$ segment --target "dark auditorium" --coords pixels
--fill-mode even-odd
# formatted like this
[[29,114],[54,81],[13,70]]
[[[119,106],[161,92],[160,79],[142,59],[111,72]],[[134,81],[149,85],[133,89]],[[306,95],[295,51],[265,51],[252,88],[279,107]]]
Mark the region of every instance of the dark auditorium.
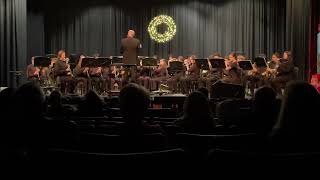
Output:
[[[274,167],[294,166],[299,168],[320,161],[320,0],[76,0],[0,0],[0,155],[0,164],[12,168],[24,168],[34,164],[51,170],[64,166],[68,168],[79,166],[86,167],[98,166],[102,168],[110,166],[119,170],[136,167],[161,168],[156,170],[160,175],[169,167],[196,166],[205,164],[213,173],[219,169],[238,169],[270,164]],[[105,168],[103,172],[113,172]]]

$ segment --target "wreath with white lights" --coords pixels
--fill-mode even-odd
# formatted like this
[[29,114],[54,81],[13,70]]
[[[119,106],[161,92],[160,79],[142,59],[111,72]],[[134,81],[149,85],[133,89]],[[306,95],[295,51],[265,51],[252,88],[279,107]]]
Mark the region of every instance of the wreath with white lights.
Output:
[[[148,29],[149,34],[151,38],[152,39],[157,42],[160,43],[164,43],[169,41],[175,36],[176,32],[176,25],[172,17],[165,15],[161,15],[154,17],[149,24]],[[163,33],[159,33],[157,29],[158,26],[160,25],[163,24],[167,26],[167,30]]]

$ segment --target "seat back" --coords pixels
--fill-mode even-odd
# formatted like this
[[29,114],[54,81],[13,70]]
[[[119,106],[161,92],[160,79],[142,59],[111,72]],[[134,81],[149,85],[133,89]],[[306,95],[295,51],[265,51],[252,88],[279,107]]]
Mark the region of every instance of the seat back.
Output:
[[228,149],[245,149],[256,140],[256,134],[252,133],[246,134],[224,135],[208,135],[194,134],[182,133],[178,133],[177,136],[177,141],[180,147],[186,150],[187,153],[192,156],[206,156],[207,153],[209,149],[216,148],[223,148],[221,147]]
[[146,152],[132,153],[119,153],[115,154],[99,153],[93,153],[80,151],[76,151],[60,149],[49,149],[46,158],[47,162],[51,163],[53,162],[65,165],[70,165],[85,166],[88,164],[90,165],[99,164],[99,166],[115,166],[119,164],[121,168],[125,167],[129,167],[132,165],[144,165],[149,166],[154,164],[165,163],[177,163],[181,162],[184,158],[184,151],[181,149],[173,149],[167,150]]
[[165,148],[167,143],[164,135],[158,133],[154,134],[149,134],[138,136],[129,136],[111,135],[107,134],[85,133],[81,133],[80,136],[80,142],[81,150],[86,151],[94,152],[115,153],[137,152],[146,151],[152,151],[161,149]]
[[265,165],[269,164],[276,165],[280,167],[284,165],[301,165],[312,162],[318,162],[320,159],[320,152],[315,152],[293,153],[281,153],[259,152],[254,152],[246,151],[232,150],[214,149],[209,151],[208,156],[209,161],[215,164],[224,164],[229,165],[236,167],[242,164],[250,165],[254,166],[259,165]]

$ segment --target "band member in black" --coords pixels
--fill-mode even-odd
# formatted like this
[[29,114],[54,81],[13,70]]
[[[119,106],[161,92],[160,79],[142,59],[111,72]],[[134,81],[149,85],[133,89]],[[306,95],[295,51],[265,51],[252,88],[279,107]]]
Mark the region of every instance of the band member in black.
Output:
[[[102,67],[90,67],[88,71],[89,77],[89,89],[93,89],[94,90],[99,94],[101,94],[104,88],[103,85],[104,85],[102,77]],[[99,56],[99,54],[97,53],[92,56],[95,58],[95,61]]]
[[54,67],[54,76],[58,79],[56,80],[60,86],[60,90],[62,94],[73,93],[74,86],[72,78],[72,74],[71,72],[70,65],[65,61],[67,61],[66,54],[64,50],[60,50],[58,53],[58,59],[55,64]]
[[183,94],[188,94],[191,90],[192,82],[194,81],[198,81],[200,73],[200,69],[197,66],[195,60],[196,57],[194,55],[189,58],[191,63],[187,69],[186,74],[186,76],[181,78],[180,80],[181,86],[182,90],[181,88]]
[[126,72],[123,79],[124,79],[125,82],[123,83],[129,83],[127,82],[131,81],[135,82],[137,78],[136,69],[138,68],[135,66],[127,66],[130,65],[137,65],[139,64],[138,55],[138,50],[142,47],[140,41],[137,39],[133,37],[135,37],[135,33],[133,30],[129,30],[127,36],[127,38],[122,39],[121,42],[121,52],[123,55],[123,61],[124,67]]
[[88,89],[88,72],[89,68],[87,67],[82,67],[82,62],[85,57],[84,55],[81,55],[77,64],[75,68],[76,84],[76,90],[78,95],[83,95],[87,93]]
[[279,66],[277,69],[276,76],[273,80],[272,82],[272,86],[278,93],[282,93],[281,90],[281,89],[285,87],[286,83],[294,79],[294,64],[292,59],[292,55],[290,51],[285,51],[282,59],[280,62]]
[[[183,70],[182,71],[174,72],[171,74],[170,73],[171,77],[168,78],[167,81],[169,88],[172,92],[176,92],[175,93],[179,91],[178,88],[178,83],[183,76],[184,76],[187,66],[185,65]],[[183,63],[183,60],[175,58],[174,56],[170,55],[169,58],[168,63],[169,67],[167,68],[169,73],[171,70],[170,63],[173,62],[178,61],[182,63]]]
[[239,67],[237,62],[237,58],[235,53],[233,52],[229,54],[228,59],[225,60],[226,66],[226,68],[224,72],[224,76],[222,79],[222,81],[227,83],[238,84],[243,85],[243,78],[244,76],[241,69]]
[[221,79],[223,75],[223,69],[213,68],[209,59],[221,59],[222,57],[220,53],[219,52],[215,52],[214,54],[209,57],[208,61],[209,67],[209,72],[207,76],[206,77],[200,78],[200,86],[202,87],[206,87],[209,91],[210,93],[211,89],[211,85],[213,84],[217,81]]
[[27,77],[28,81],[32,81],[37,82],[39,81],[39,76],[40,70],[39,68],[34,66],[34,58],[33,56],[31,61],[32,63],[27,66]]
[[166,80],[167,80],[168,76],[167,64],[165,60],[166,59],[161,59],[160,62],[159,67],[154,70],[154,76],[150,81],[150,88],[153,92],[153,90],[158,90],[159,88],[160,83]]

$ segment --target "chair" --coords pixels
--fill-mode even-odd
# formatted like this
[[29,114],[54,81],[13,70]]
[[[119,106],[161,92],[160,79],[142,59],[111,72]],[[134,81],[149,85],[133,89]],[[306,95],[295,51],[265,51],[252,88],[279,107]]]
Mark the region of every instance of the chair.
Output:
[[125,136],[105,134],[89,133],[80,133],[80,146],[81,150],[93,152],[116,153],[136,152],[147,151],[153,151],[162,149],[166,147],[167,143],[166,139],[164,135],[158,133],[152,134],[147,134],[140,136]]
[[185,149],[187,153],[192,156],[199,157],[204,157],[206,156],[209,149],[216,148],[237,149],[246,149],[250,146],[248,145],[254,144],[257,139],[257,138],[256,134],[252,133],[245,134],[225,135],[209,135],[195,134],[181,133],[177,133],[177,140],[179,147]]
[[151,117],[155,117],[168,118],[175,117],[176,115],[174,111],[170,108],[163,108],[157,109],[149,108],[146,116]]

